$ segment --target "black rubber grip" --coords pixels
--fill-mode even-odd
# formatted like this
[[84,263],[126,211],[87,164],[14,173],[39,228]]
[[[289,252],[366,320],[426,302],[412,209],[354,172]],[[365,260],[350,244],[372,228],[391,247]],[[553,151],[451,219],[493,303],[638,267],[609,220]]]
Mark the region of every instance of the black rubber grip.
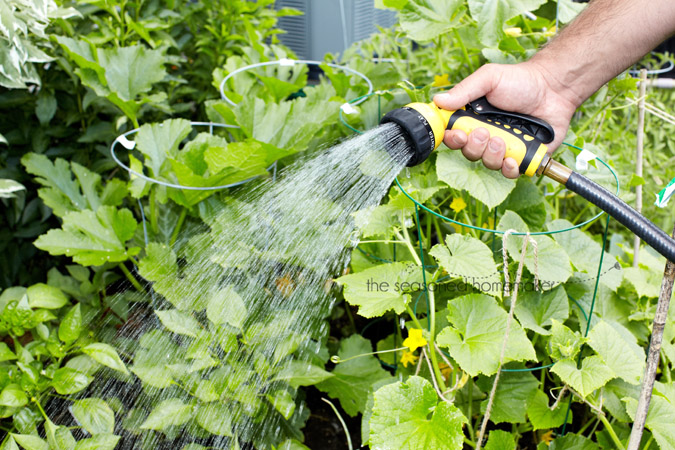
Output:
[[572,172],[566,184],[567,189],[579,195],[599,207],[623,225],[662,255],[672,262],[675,262],[675,240],[670,236],[616,196],[604,188],[580,174]]

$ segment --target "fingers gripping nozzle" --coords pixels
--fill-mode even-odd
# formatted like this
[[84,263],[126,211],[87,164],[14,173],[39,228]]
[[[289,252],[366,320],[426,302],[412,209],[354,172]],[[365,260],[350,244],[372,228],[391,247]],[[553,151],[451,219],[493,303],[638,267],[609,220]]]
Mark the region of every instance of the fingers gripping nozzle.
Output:
[[492,137],[497,136],[503,139],[506,145],[506,157],[513,157],[518,163],[522,174],[533,176],[547,152],[546,143],[552,141],[554,135],[552,127],[545,122],[530,116],[499,110],[488,103],[486,99],[482,98],[457,111],[449,111],[438,108],[434,103],[412,103],[389,112],[382,118],[381,123],[396,123],[402,128],[413,150],[413,156],[408,164],[410,166],[418,165],[429,157],[430,153],[441,144],[446,129],[460,129],[468,133],[479,127],[487,128]]

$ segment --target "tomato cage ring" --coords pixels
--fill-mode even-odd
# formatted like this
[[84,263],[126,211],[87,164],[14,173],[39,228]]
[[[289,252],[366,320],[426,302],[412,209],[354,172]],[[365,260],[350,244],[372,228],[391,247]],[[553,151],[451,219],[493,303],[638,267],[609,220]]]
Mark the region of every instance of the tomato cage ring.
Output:
[[256,68],[277,65],[281,67],[292,67],[297,64],[301,64],[318,67],[325,65],[329,67],[347,72],[364,80],[368,87],[368,91],[366,95],[372,94],[374,89],[372,82],[366,75],[356,70],[343,65],[325,62],[310,60],[298,60],[286,58],[277,60],[251,64],[237,69],[229,73],[221,82],[219,86],[219,90],[221,95],[221,99],[233,106],[238,104],[234,102],[225,94],[224,88],[227,81],[238,74]]
[[[479,231],[503,235],[505,231],[494,229],[486,228],[458,221],[433,211],[416,200],[404,189],[400,182],[397,176],[395,182],[400,191],[415,204],[416,211],[417,215],[420,208],[444,221],[474,230]],[[378,95],[378,114],[381,118],[380,101],[380,96],[381,92],[377,91],[369,94],[365,94],[350,101],[340,107],[339,116],[341,123],[350,130],[360,135],[364,132],[356,128],[347,123],[343,113],[349,113],[349,108],[345,108],[345,105],[354,105],[362,103],[374,95]],[[574,229],[578,229],[592,223],[607,213],[602,211],[587,220],[573,226],[557,230],[529,232],[514,231],[508,234],[518,236],[524,236],[529,234],[530,236],[551,235],[566,232]],[[617,174],[612,167],[599,157],[595,158],[612,174],[616,185],[616,190],[615,194],[618,195],[620,190],[620,182]],[[563,142],[563,145],[582,151],[585,149],[568,143]]]
[[[260,176],[254,176],[244,180],[230,184],[215,186],[188,186],[164,181],[153,178],[141,172],[136,171],[121,161],[117,155],[115,149],[118,144],[129,151],[133,150],[136,146],[136,142],[128,139],[128,137],[137,133],[141,128],[136,128],[120,135],[115,139],[111,145],[110,151],[113,159],[117,165],[124,169],[130,174],[149,182],[171,188],[186,190],[203,191],[219,190],[238,186],[242,185],[259,177]],[[233,129],[239,129],[239,126],[209,122],[190,122],[191,126],[209,127],[209,133],[213,134],[214,128]],[[271,169],[273,177],[275,177],[277,164],[275,162],[267,168],[268,173]]]

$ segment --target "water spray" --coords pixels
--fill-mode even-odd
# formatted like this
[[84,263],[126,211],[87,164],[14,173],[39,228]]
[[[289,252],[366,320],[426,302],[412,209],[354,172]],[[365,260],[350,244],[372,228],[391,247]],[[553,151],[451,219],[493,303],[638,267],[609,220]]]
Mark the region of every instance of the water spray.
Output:
[[394,123],[399,124],[413,152],[407,166],[414,166],[424,162],[443,140],[444,132],[451,129],[461,129],[468,134],[477,128],[482,127],[487,129],[493,137],[500,136],[506,144],[506,156],[515,159],[519,165],[519,172],[525,176],[544,175],[562,184],[568,189],[599,207],[619,222],[669,260],[675,262],[675,240],[615,195],[586,177],[572,170],[551,158],[546,144],[554,140],[554,130],[548,123],[532,116],[505,111],[495,108],[484,97],[470,103],[461,109],[454,111],[440,109],[433,103],[412,103],[389,112],[382,118],[381,123]]

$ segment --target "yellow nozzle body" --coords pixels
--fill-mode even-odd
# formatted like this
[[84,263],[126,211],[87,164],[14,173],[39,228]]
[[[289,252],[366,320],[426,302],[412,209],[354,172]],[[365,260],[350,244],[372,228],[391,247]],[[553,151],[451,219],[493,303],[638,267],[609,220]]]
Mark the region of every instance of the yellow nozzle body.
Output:
[[479,127],[488,129],[492,137],[498,136],[503,139],[506,145],[506,157],[510,157],[516,160],[520,166],[520,173],[533,177],[547,152],[547,146],[530,133],[505,122],[509,120],[500,120],[498,115],[484,116],[469,108],[464,108],[454,111],[443,110],[432,103],[411,103],[402,108],[390,112],[383,118],[382,122],[394,122],[400,125],[408,135],[415,151],[415,155],[409,165],[417,165],[427,158],[431,151],[436,149],[441,143],[446,129],[461,129],[468,134]]

